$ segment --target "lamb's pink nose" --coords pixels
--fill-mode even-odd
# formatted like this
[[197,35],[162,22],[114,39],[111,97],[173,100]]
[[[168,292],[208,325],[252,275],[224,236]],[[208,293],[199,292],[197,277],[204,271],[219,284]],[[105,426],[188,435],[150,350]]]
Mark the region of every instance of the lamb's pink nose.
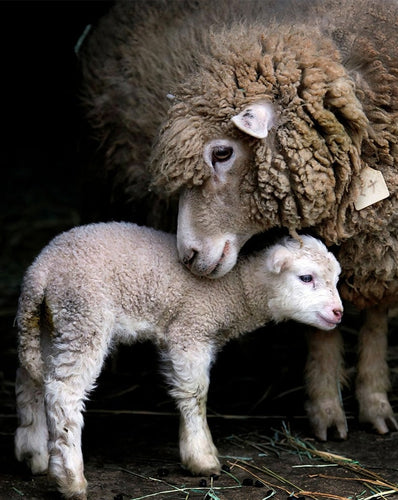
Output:
[[343,311],[340,309],[335,308],[334,310],[333,308],[333,313],[336,320],[336,321],[340,322],[342,318]]

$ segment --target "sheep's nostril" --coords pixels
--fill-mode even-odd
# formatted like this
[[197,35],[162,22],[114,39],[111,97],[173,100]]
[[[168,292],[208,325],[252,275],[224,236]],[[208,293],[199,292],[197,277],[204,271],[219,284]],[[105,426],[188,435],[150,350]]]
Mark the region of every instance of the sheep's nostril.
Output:
[[192,249],[190,249],[184,256],[182,260],[183,264],[188,267],[190,267],[194,261],[198,253],[196,250]]

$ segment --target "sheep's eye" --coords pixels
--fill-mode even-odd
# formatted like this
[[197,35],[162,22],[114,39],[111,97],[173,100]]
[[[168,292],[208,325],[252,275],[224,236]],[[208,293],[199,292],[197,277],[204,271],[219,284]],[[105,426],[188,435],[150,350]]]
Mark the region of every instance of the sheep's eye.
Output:
[[212,151],[212,160],[213,166],[215,163],[228,161],[231,157],[233,153],[233,148],[229,146],[216,146]]
[[307,283],[309,283],[313,281],[313,279],[312,275],[300,275],[299,278],[302,282]]

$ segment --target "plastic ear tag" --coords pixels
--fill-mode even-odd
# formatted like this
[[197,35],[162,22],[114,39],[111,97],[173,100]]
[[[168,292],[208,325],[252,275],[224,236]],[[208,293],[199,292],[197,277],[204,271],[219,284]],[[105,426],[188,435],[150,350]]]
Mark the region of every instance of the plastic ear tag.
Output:
[[373,204],[386,198],[390,195],[383,176],[381,172],[367,166],[362,171],[360,175],[361,185],[361,190],[354,203],[356,210],[361,210]]

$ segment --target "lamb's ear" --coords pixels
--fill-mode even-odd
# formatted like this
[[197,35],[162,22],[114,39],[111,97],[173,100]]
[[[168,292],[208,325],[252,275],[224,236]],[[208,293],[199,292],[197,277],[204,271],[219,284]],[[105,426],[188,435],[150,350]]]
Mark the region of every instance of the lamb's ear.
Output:
[[292,258],[290,251],[285,247],[281,245],[277,245],[268,250],[266,257],[266,266],[268,271],[275,273],[279,273],[287,268]]
[[251,104],[238,114],[231,119],[235,126],[247,134],[256,138],[266,138],[273,124],[274,113],[271,104],[267,102],[261,101],[256,103]]

